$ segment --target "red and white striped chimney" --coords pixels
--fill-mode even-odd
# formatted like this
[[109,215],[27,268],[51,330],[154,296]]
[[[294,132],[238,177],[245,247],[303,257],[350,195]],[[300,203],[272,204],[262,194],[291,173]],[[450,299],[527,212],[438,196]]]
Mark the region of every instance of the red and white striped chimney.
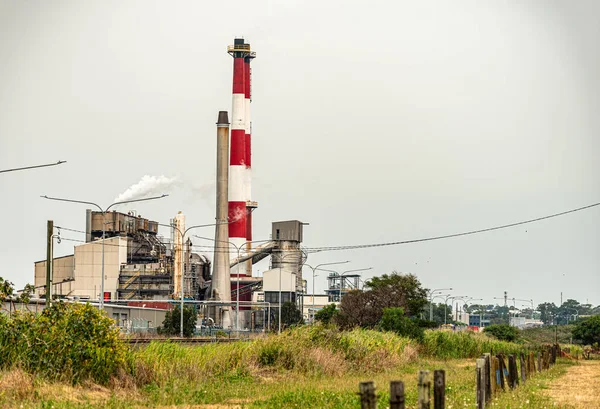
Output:
[[[249,251],[252,249],[252,212],[257,206],[256,202],[252,202],[252,191],[251,187],[252,177],[251,165],[252,161],[251,152],[251,117],[250,113],[251,95],[251,72],[250,63],[255,55],[251,53],[244,58],[245,98],[245,143],[246,165],[245,183],[246,193],[246,250]],[[246,276],[252,276],[252,258],[245,263]]]
[[[251,244],[247,242],[252,240],[252,223],[250,214],[255,205],[251,200],[251,170],[250,111],[250,61],[256,54],[250,50],[250,45],[244,43],[244,39],[234,39],[234,45],[228,47],[228,53],[234,58],[233,71],[233,95],[231,119],[231,130],[229,188],[229,237],[231,242],[242,250]],[[252,275],[252,263],[246,265],[246,275]]]

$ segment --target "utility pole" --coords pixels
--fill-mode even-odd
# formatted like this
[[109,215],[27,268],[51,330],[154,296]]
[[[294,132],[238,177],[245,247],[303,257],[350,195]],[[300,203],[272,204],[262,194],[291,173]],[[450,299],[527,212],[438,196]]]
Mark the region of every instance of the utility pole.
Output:
[[47,248],[46,271],[46,307],[50,307],[52,298],[51,290],[52,288],[53,262],[53,228],[54,230],[53,220],[47,220]]

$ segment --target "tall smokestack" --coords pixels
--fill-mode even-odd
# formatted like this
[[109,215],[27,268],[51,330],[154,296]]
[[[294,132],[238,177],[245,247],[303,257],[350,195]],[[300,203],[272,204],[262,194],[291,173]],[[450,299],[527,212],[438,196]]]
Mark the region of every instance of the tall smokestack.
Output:
[[[228,210],[229,140],[229,126],[228,115],[226,111],[220,111],[218,116],[217,129],[217,159],[216,210],[215,245],[213,261],[213,272],[211,284],[211,293],[210,298],[216,301],[231,302],[230,273],[228,218]],[[231,327],[230,306],[223,308],[221,325],[225,328]]]
[[[252,53],[244,57],[244,71],[245,113],[245,144],[246,166],[245,189],[246,187],[246,251],[252,251],[252,212],[257,206],[256,202],[252,202],[252,191],[251,187],[252,177],[251,165],[252,161],[251,154],[251,117],[250,113],[251,103],[251,71],[250,62],[256,55]],[[252,258],[245,262],[246,276],[252,276]]]
[[[255,53],[251,51],[250,44],[246,44],[243,39],[234,39],[234,45],[228,47],[228,53],[234,58],[233,71],[233,91],[230,156],[229,213],[229,234],[231,242],[241,250],[251,248],[252,232],[251,211],[256,207],[256,203],[251,200],[251,170],[250,107],[250,61],[255,57]],[[246,271],[240,274],[252,275],[252,264],[251,260],[246,265]]]
[[228,53],[234,57],[233,72],[233,86],[231,132],[230,159],[229,200],[228,210],[229,214],[229,231],[230,241],[238,248],[243,247],[246,241],[247,222],[246,197],[247,192],[245,187],[246,175],[246,140],[245,129],[246,125],[245,118],[245,63],[244,58],[249,47],[245,45],[243,39],[235,39],[233,46],[228,47]]

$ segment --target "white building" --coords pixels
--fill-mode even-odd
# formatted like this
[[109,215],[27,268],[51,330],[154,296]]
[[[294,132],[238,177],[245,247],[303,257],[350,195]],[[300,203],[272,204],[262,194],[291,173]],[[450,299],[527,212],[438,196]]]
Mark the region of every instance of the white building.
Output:
[[329,302],[329,295],[325,294],[319,295],[320,294],[315,295],[307,294],[303,296],[303,317],[306,322],[313,322],[314,316],[318,311],[331,304],[335,304],[338,309],[339,307],[339,302]]
[[[73,255],[61,257],[54,259],[53,279],[53,293],[65,296],[76,296],[83,299],[99,299],[101,291],[102,253],[102,239],[75,246]],[[105,299],[116,299],[119,277],[121,266],[127,263],[127,238],[114,237],[105,239],[104,253],[105,291]],[[34,263],[34,285],[39,288],[35,291],[38,296],[45,294],[46,274],[46,260]]]

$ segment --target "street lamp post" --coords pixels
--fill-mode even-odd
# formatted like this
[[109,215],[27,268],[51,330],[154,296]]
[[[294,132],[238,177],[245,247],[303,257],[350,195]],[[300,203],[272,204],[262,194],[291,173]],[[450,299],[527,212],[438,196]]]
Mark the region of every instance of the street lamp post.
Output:
[[[481,298],[476,298],[470,297],[465,300],[464,299],[464,304],[467,309],[467,313],[468,311],[468,302],[473,301],[483,301],[483,299]],[[480,320],[480,325],[482,324]]]
[[319,267],[324,266],[343,264],[350,262],[348,261],[344,261],[340,262],[336,262],[324,263],[319,264],[314,267],[306,263],[303,265],[309,267],[312,271],[313,292],[312,299],[312,303],[313,315],[311,321],[312,324],[314,322],[315,300],[315,271],[319,269]]
[[[450,295],[451,294],[438,294],[440,295],[433,296],[431,300],[431,302],[438,298],[442,298],[446,301]],[[430,320],[433,321],[433,320],[434,319]],[[445,310],[446,312],[446,307]]]
[[74,203],[85,204],[94,206],[98,208],[102,214],[103,220],[102,243],[102,260],[101,275],[102,273],[101,282],[101,297],[99,297],[99,308],[102,310],[104,307],[104,286],[105,276],[104,271],[105,261],[105,227],[106,221],[105,216],[109,209],[116,205],[132,203],[160,199],[168,196],[166,193],[160,196],[116,202],[111,204],[105,209],[93,202],[61,198],[49,197],[46,194],[40,197],[50,200],[60,201]]
[[432,298],[435,293],[443,291],[451,291],[454,289],[452,288],[443,288],[439,289],[429,290],[429,294],[430,314],[430,321],[434,320],[433,319],[433,311]]
[[236,292],[236,330],[239,331],[239,274],[240,276],[239,268],[241,263],[240,260],[240,250],[249,243],[267,242],[271,240],[263,240],[247,241],[242,243],[238,246],[231,242],[227,241],[216,240],[212,238],[194,235],[194,237],[207,240],[212,241],[216,243],[222,243],[227,244],[232,246],[236,249],[237,255],[237,262],[236,267],[237,265]]
[[459,297],[465,297],[463,296],[452,296],[448,295],[445,299],[445,306],[444,325],[448,324],[447,323],[447,302],[450,298],[451,299],[453,304],[454,300]]
[[340,274],[340,282],[339,297],[339,301],[341,304],[342,296],[342,289],[344,281],[344,275],[348,273],[365,271],[370,270],[373,268],[371,267],[367,267],[369,268],[365,268],[349,270],[342,272],[342,274]]

